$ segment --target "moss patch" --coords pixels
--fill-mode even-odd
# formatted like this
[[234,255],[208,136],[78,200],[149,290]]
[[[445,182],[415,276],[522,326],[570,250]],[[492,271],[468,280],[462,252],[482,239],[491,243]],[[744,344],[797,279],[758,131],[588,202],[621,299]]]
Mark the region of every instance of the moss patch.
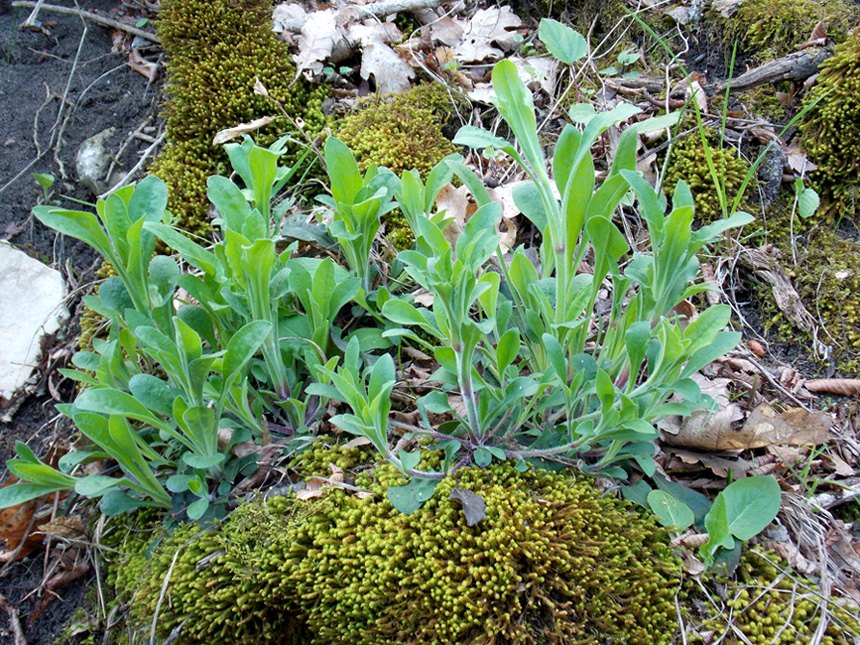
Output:
[[[391,467],[382,466],[356,483],[373,491],[374,496],[361,500],[334,489],[312,503],[283,498],[241,506],[216,532],[200,533],[196,526],[182,527],[154,551],[150,561],[138,565],[143,583],[125,590],[135,591],[131,617],[140,628],[151,622],[166,574],[175,560],[158,618],[159,633],[165,635],[182,623],[182,642],[293,643],[341,644],[420,643],[670,643],[677,628],[674,599],[680,585],[680,565],[653,520],[631,510],[626,503],[600,493],[588,480],[540,473],[521,474],[506,466],[464,472],[440,483],[434,498],[409,517],[393,509],[384,494],[388,486],[403,482]],[[487,503],[486,518],[473,527],[467,526],[461,508],[447,496],[455,486],[479,493]]]
[[[695,132],[674,143],[662,185],[669,196],[673,195],[678,182],[682,180],[688,184],[695,199],[695,214],[698,224],[706,225],[723,216],[715,184],[710,172],[703,143],[698,133]],[[738,192],[750,165],[743,158],[738,157],[734,149],[727,147],[721,148],[714,143],[712,133],[708,132],[708,144],[715,168],[725,191],[728,208],[730,207]],[[740,208],[744,210],[744,201]]]
[[750,53],[755,61],[761,63],[784,56],[797,50],[798,46],[810,38],[814,26],[821,21],[829,38],[838,43],[844,41],[850,29],[858,18],[858,10],[848,0],[744,0],[733,15],[724,19],[716,9],[709,10],[708,19],[723,28],[722,37],[726,54],[730,55],[736,42],[740,52]]
[[800,126],[801,143],[809,158],[818,167],[810,175],[823,203],[823,211],[828,217],[838,219],[845,217],[856,218],[860,193],[860,28],[850,38],[836,48],[835,55],[823,63],[815,85],[805,101],[807,106],[818,100],[804,116]]
[[[272,101],[254,93],[255,78],[259,79],[295,123],[301,122],[307,134],[312,137],[322,130],[325,121],[320,107],[328,92],[327,87],[313,87],[301,79],[291,86],[295,76],[287,44],[275,37],[270,28],[272,0],[163,0],[156,30],[168,55],[167,67],[169,100],[166,105],[168,144],[153,164],[151,170],[166,182],[170,195],[169,207],[180,227],[192,233],[207,234],[209,229],[206,181],[210,175],[225,172],[228,167],[226,154],[221,146],[213,146],[212,139],[218,131],[267,115],[279,115],[279,109]],[[255,137],[260,145],[269,145],[282,133],[296,131],[289,120],[280,120],[257,132]]]

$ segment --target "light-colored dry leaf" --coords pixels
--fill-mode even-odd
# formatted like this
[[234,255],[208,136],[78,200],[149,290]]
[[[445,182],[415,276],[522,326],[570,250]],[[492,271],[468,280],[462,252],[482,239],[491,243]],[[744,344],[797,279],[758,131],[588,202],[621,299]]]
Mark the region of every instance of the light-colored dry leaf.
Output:
[[[470,21],[458,21],[463,29],[463,35],[458,44],[451,46],[458,61],[469,63],[501,58],[505,52],[501,50],[512,47],[514,43],[514,34],[507,29],[520,27],[522,23],[521,19],[507,6],[478,10]],[[492,42],[497,44],[501,49],[492,46]]]
[[459,236],[463,232],[465,224],[468,218],[475,209],[470,200],[468,190],[465,185],[455,188],[450,184],[440,190],[436,198],[436,206],[439,211],[444,210],[449,223],[444,232],[445,236],[453,246]]
[[358,436],[348,442],[341,447],[346,450],[371,444],[371,441],[366,437],[362,436]]
[[301,32],[298,38],[299,52],[293,56],[298,73],[304,70],[309,70],[315,74],[319,74],[323,70],[325,60],[331,55],[336,44],[343,36],[337,25],[336,12],[332,9],[312,12],[302,27]]
[[831,454],[829,455],[822,455],[821,461],[833,472],[842,477],[853,477],[858,474],[848,463],[836,455]]
[[411,80],[415,77],[415,73],[411,66],[386,44],[380,41],[374,41],[362,46],[362,62],[360,70],[360,76],[367,81],[373,76],[379,93],[406,92],[411,86]]
[[302,501],[319,497],[324,494],[324,488],[327,484],[326,480],[319,478],[314,478],[304,483],[304,487],[296,489],[296,498]]
[[683,462],[690,465],[699,463],[711,470],[715,475],[722,478],[726,478],[730,470],[739,478],[745,477],[747,473],[754,468],[755,464],[748,460],[740,458],[726,458],[707,452],[697,452],[673,447],[664,449],[669,454],[677,457]]
[[273,31],[276,33],[283,33],[285,24],[294,23],[298,23],[306,17],[307,13],[301,4],[293,2],[283,2],[274,7],[272,16],[273,24]]
[[237,126],[219,131],[213,139],[213,145],[220,145],[226,143],[231,140],[256,131],[278,119],[280,117],[272,116],[265,116],[246,123],[242,123]]
[[525,58],[515,55],[507,58],[516,66],[519,77],[528,88],[534,92],[542,90],[550,96],[554,95],[557,76],[558,62],[555,58],[544,56],[536,56]]
[[799,139],[795,138],[788,147],[785,153],[786,160],[792,171],[799,175],[803,175],[818,168],[815,164],[808,160],[806,153],[801,147]]
[[66,517],[62,516],[56,518],[52,521],[38,525],[38,531],[42,535],[74,540],[83,540],[87,539],[87,533],[82,518],[78,515]]
[[818,569],[817,565],[804,557],[796,545],[790,542],[766,540],[761,543],[762,548],[772,550],[783,559],[796,571],[809,574],[814,572]]
[[335,464],[329,463],[329,467],[332,473],[330,480],[330,483],[337,484],[343,483],[344,479],[344,474],[341,468]]
[[413,295],[415,303],[428,308],[433,306],[434,298],[434,294],[431,292],[423,288],[419,288],[419,289],[415,291]]
[[740,7],[744,0],[714,0],[712,4],[713,9],[720,13],[721,16],[725,18],[731,17]]
[[449,47],[455,45],[461,41],[464,34],[464,30],[463,26],[449,16],[445,16],[433,22],[430,28],[430,32],[431,38]]
[[701,113],[708,113],[708,104],[707,95],[698,80],[695,80],[690,83],[690,86],[687,91],[687,96],[693,95]]
[[704,572],[706,569],[705,565],[690,552],[686,552],[683,556],[682,563],[685,570],[689,575],[697,576]]
[[156,80],[158,73],[158,67],[157,63],[150,62],[144,59],[137,49],[132,49],[128,57],[128,66],[145,77],[150,84]]

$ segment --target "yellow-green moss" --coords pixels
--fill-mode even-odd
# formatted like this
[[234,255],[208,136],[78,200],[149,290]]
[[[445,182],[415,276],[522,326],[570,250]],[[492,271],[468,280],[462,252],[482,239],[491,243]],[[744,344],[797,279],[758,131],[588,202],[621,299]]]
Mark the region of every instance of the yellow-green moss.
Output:
[[[696,131],[691,134],[675,142],[672,149],[670,158],[663,181],[663,187],[666,193],[671,196],[678,182],[682,180],[688,184],[694,197],[696,220],[701,224],[708,224],[723,216],[715,184],[710,172],[701,138]],[[727,206],[730,206],[737,195],[749,167],[748,163],[737,155],[737,151],[730,147],[720,147],[714,144],[712,133],[708,132],[708,143],[715,169],[726,194]]]
[[[323,497],[306,503],[284,498],[241,506],[217,531],[201,534],[196,526],[183,527],[156,549],[141,569],[143,583],[137,585],[131,612],[133,623],[143,628],[151,622],[166,575],[175,559],[158,618],[158,631],[163,637],[183,622],[179,643],[303,643],[338,645],[399,643],[517,644],[544,643],[670,643],[677,628],[674,599],[679,587],[680,565],[656,525],[617,499],[600,493],[588,480],[540,473],[519,474],[508,466],[468,470],[441,482],[433,499],[411,516],[402,515],[387,502],[386,488],[403,482],[390,465],[359,476],[357,484],[375,492],[363,500],[339,490],[328,490]],[[487,503],[486,518],[473,527],[467,526],[461,508],[447,497],[455,486],[477,492]]]
[[821,21],[829,38],[838,43],[844,41],[850,28],[854,25],[858,16],[858,10],[847,0],[746,0],[738,5],[737,11],[728,18],[723,18],[715,8],[708,12],[708,20],[722,26],[725,52],[730,55],[736,41],[740,52],[748,53],[757,62],[769,61],[796,51],[798,46],[810,38],[814,26]]
[[[271,101],[253,92],[256,77],[294,120],[303,122],[305,131],[312,137],[322,130],[325,121],[320,107],[328,92],[327,87],[313,87],[301,79],[293,85],[295,74],[287,44],[277,38],[270,30],[272,0],[163,0],[156,30],[168,55],[167,67],[169,100],[166,106],[168,143],[150,170],[165,181],[170,193],[169,207],[179,226],[190,232],[206,234],[209,229],[206,181],[210,175],[227,170],[227,158],[221,146],[213,146],[212,139],[218,131],[266,115],[280,115],[279,108]],[[288,120],[280,120],[255,133],[258,144],[268,145],[278,134],[295,130]]]
[[178,643],[257,645],[264,643],[300,644],[304,642],[306,633],[293,595],[292,562],[286,557],[292,544],[292,531],[296,522],[304,521],[302,512],[297,512],[294,499],[277,497],[265,504],[259,501],[240,506],[218,530],[203,531],[194,523],[182,525],[168,538],[154,548],[148,561],[142,551],[132,556],[122,565],[127,571],[119,581],[119,591],[131,599],[130,628],[147,631],[159,604],[165,579],[169,576],[169,582],[158,612],[157,631],[162,638],[179,627]]
[[726,590],[728,597],[726,611],[708,626],[717,630],[717,636],[727,636],[725,643],[738,643],[737,630],[753,645],[782,645],[811,643],[822,616],[821,603],[826,602],[830,621],[821,642],[830,645],[852,645],[860,634],[857,606],[844,607],[829,599],[824,600],[818,597],[819,589],[813,580],[795,574],[785,575],[773,563],[777,563],[783,571],[789,572],[788,566],[772,553],[761,553],[755,550],[744,553],[734,579],[728,583]]
[[[679,564],[651,519],[646,519],[615,498],[601,495],[588,480],[540,473],[519,474],[506,464],[486,470],[472,469],[440,483],[433,498],[410,517],[393,510],[383,495],[388,486],[403,483],[392,467],[381,467],[374,482],[368,477],[358,482],[378,493],[374,499],[350,499],[323,523],[299,529],[296,539],[298,593],[317,643],[360,644],[535,643],[669,643],[676,629],[674,597],[679,585]],[[487,503],[486,519],[468,528],[460,506],[447,498],[455,486],[479,493]]]
[[817,169],[810,173],[814,187],[822,198],[823,212],[831,218],[857,217],[860,194],[860,28],[848,40],[837,47],[834,56],[823,63],[815,85],[805,100],[805,105],[812,106],[803,117],[800,127],[802,147]]
[[327,436],[321,436],[316,438],[315,442],[291,461],[288,467],[297,471],[307,477],[327,477],[331,475],[330,463],[344,471],[348,471],[365,464],[371,464],[375,456],[375,452],[370,445],[346,448],[333,437]]
[[405,93],[373,97],[360,102],[356,110],[346,116],[338,125],[336,136],[350,148],[355,156],[361,171],[365,172],[371,164],[387,167],[399,175],[408,170],[417,169],[424,179],[436,163],[455,151],[455,146],[442,134],[442,128],[450,118],[452,107],[445,87],[436,84],[418,86]]

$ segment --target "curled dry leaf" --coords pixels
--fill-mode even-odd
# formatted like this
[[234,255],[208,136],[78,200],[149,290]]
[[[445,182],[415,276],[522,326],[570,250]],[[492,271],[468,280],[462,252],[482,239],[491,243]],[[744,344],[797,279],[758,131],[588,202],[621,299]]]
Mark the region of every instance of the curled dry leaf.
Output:
[[805,381],[804,385],[808,391],[815,393],[823,392],[848,396],[852,396],[860,393],[860,379],[814,379]]
[[756,356],[760,357],[764,357],[766,352],[764,348],[760,342],[755,340],[749,340],[748,343],[749,348]]
[[486,514],[486,502],[481,496],[469,490],[456,487],[451,490],[449,499],[458,503],[462,508],[466,519],[467,525],[471,527],[475,525],[485,518]]
[[280,117],[272,116],[265,116],[246,123],[242,123],[234,127],[219,131],[213,139],[213,145],[218,145],[226,143],[231,140],[244,135],[255,131],[278,119]]
[[132,49],[128,57],[128,65],[135,71],[143,75],[150,84],[156,80],[158,73],[158,64],[150,62],[144,59],[137,49]]
[[322,70],[326,59],[330,57],[336,44],[344,38],[338,27],[335,9],[330,9],[314,12],[308,17],[301,29],[301,33],[298,38],[299,52],[293,57],[298,73],[308,69],[315,74],[319,74]]
[[58,517],[47,523],[38,525],[38,532],[43,535],[61,538],[71,540],[86,540],[88,537],[83,521],[79,515],[64,517]]
[[772,550],[783,559],[796,571],[807,574],[815,572],[818,568],[816,564],[804,557],[796,545],[790,542],[780,542],[767,540],[762,542],[762,548]]

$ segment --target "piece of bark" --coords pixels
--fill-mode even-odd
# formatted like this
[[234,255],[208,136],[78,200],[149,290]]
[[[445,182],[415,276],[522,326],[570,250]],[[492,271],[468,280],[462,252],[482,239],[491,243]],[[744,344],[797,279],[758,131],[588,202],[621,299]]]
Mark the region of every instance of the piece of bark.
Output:
[[821,64],[833,55],[833,51],[827,48],[815,47],[792,53],[764,64],[728,81],[721,81],[712,85],[708,89],[720,93],[725,91],[728,84],[730,91],[743,91],[764,84],[785,80],[789,80],[801,83],[818,72]]
[[789,278],[777,259],[768,255],[761,249],[743,249],[738,255],[737,262],[739,266],[751,272],[758,281],[771,285],[773,296],[778,308],[786,317],[792,325],[808,332],[812,332],[815,326],[815,319],[804,306],[798,293],[794,288]]

